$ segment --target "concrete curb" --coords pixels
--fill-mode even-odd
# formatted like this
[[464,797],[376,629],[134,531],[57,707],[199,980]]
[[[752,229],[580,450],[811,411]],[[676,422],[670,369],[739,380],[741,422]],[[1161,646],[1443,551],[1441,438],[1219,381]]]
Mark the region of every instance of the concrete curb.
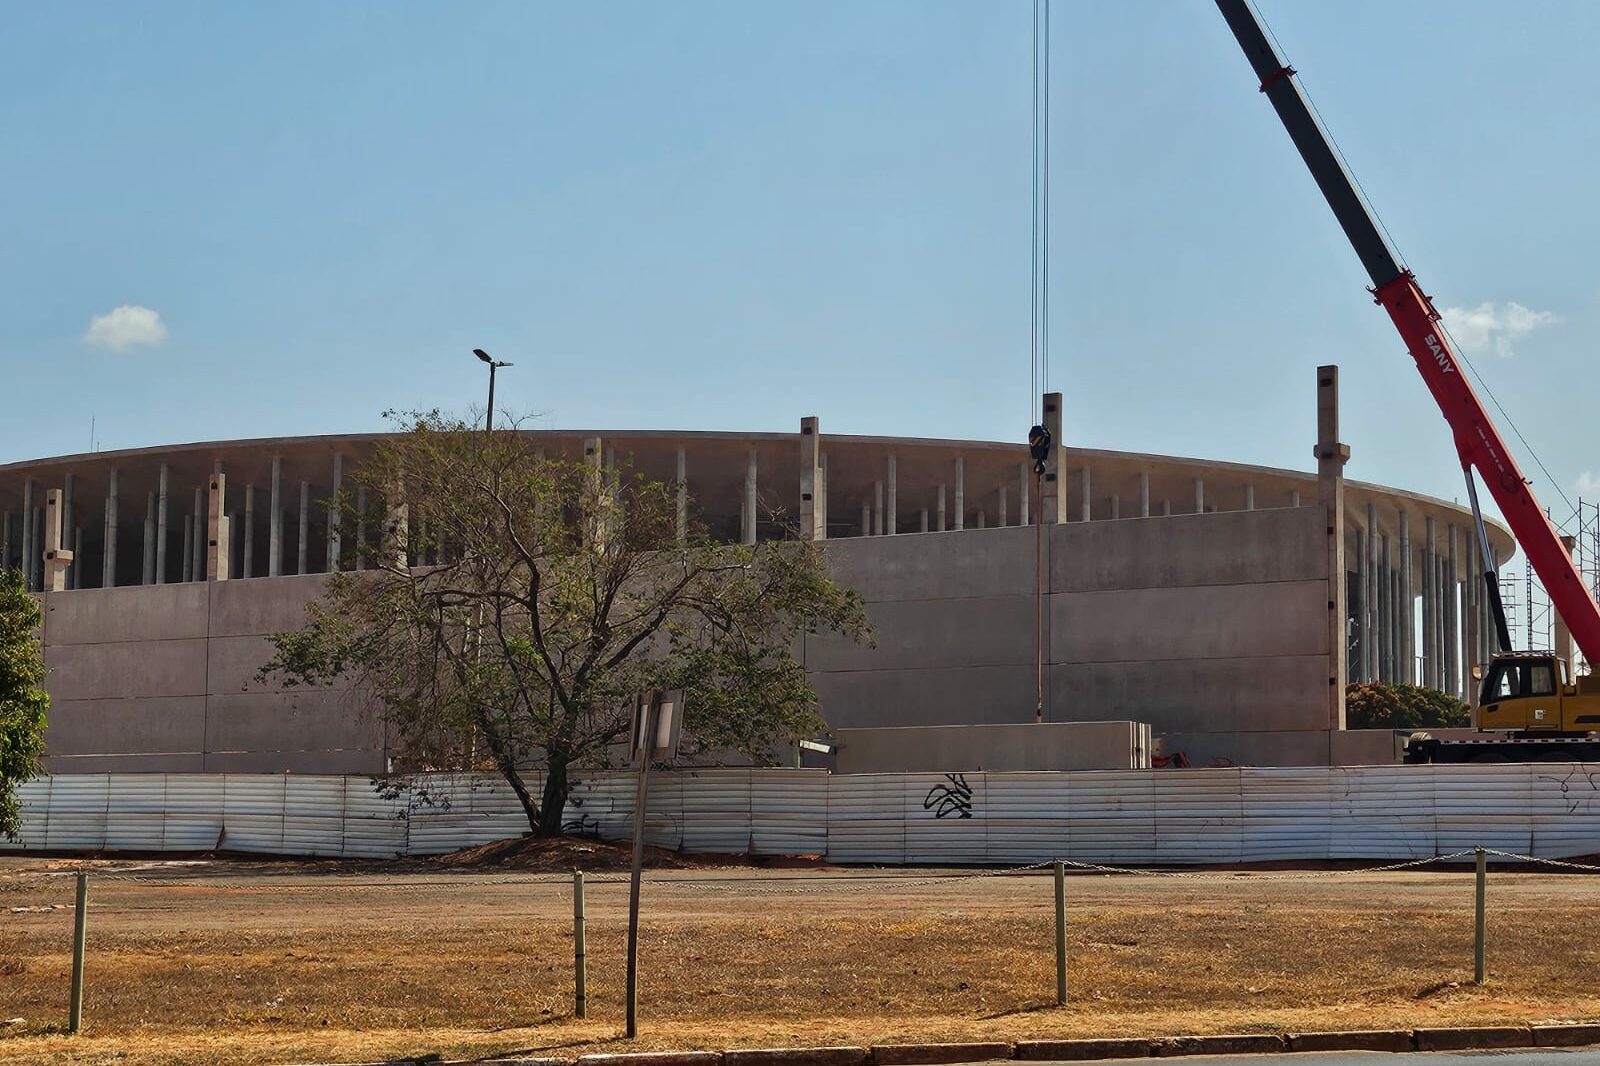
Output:
[[448,1062],[429,1056],[409,1057],[349,1066],[598,1066],[921,1066],[1006,1061],[1089,1061],[1098,1059],[1296,1052],[1355,1051],[1390,1052],[1600,1046],[1600,1023],[1560,1023],[1534,1026],[1447,1027],[1406,1030],[1364,1030],[1271,1034],[1232,1034],[1154,1038],[1042,1039],[1021,1041],[874,1045],[870,1048],[850,1046],[735,1049],[716,1051],[593,1053],[575,1057],[515,1057]]

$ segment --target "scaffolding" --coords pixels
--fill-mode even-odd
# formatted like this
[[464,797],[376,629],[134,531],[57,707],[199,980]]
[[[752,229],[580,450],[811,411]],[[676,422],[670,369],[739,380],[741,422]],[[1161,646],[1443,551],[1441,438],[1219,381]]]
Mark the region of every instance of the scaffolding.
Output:
[[[1514,638],[1521,637],[1520,646],[1527,649],[1547,649],[1553,647],[1556,615],[1548,595],[1524,553],[1520,575],[1504,568],[1500,575],[1501,596],[1506,611],[1508,627]],[[1600,501],[1589,501],[1579,497],[1573,511],[1565,521],[1554,523],[1560,535],[1574,537],[1573,557],[1591,595],[1600,601]],[[1578,673],[1588,673],[1589,666],[1580,649],[1574,649]]]

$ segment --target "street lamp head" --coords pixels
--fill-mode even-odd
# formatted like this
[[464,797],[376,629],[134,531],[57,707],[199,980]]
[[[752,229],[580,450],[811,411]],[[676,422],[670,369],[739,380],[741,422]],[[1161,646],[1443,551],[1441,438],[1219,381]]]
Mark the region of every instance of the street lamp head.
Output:
[[476,348],[472,350],[474,355],[483,362],[492,364],[494,362],[489,355],[484,350]]
[[515,363],[508,361],[494,361],[491,365],[497,368],[511,367]]

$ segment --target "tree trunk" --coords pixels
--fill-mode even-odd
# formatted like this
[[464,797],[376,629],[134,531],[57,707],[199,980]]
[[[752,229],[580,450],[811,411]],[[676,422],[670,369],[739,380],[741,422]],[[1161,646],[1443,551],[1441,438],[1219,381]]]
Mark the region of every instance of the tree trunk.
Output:
[[514,764],[497,760],[500,771],[511,787],[519,801],[532,831],[536,836],[545,835],[541,831],[541,808],[534,801]]
[[561,835],[565,805],[570,788],[567,759],[547,756],[546,774],[538,819],[534,824],[535,835],[542,837]]

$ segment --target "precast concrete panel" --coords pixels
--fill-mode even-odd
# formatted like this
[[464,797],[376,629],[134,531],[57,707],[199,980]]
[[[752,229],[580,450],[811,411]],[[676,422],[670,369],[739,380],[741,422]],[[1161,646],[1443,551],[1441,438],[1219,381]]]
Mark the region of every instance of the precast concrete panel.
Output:
[[1034,712],[1035,678],[1032,666],[1003,665],[954,668],[934,666],[906,670],[809,671],[809,680],[818,695],[823,716],[833,728],[857,728],[908,725],[999,724],[1031,721]]
[[203,695],[135,698],[53,699],[48,712],[49,754],[55,757],[126,754],[198,754],[203,750],[206,724],[206,701]]
[[867,614],[877,633],[877,647],[865,647],[832,633],[809,634],[806,641],[806,664],[810,671],[885,669],[1021,664],[1034,662],[1034,601],[1031,597],[1010,596],[868,603]]
[[1239,658],[1284,655],[1326,654],[1326,580],[1264,584],[1201,586],[1055,594],[1049,598],[1050,655],[1053,662],[1134,662],[1169,659]]
[[204,696],[206,688],[206,641],[202,638],[61,645],[47,650],[47,663],[51,671],[45,685],[53,698],[65,701],[115,698]]
[[1326,685],[1326,655],[1262,656],[1197,659],[1169,659],[1128,662],[1055,664],[1049,667],[1049,717],[1051,721],[1121,718],[1159,723],[1159,732],[1322,730],[1323,726],[1323,691]]
[[262,635],[297,629],[305,625],[305,605],[322,594],[330,578],[325,574],[281,577],[268,582],[210,583],[209,588],[210,636],[217,637],[248,635]]
[[47,649],[63,645],[137,641],[143,642],[185,638],[204,638],[208,626],[206,585],[193,583],[156,586],[137,586],[81,590],[52,595],[45,602],[44,641]]
[[357,705],[345,694],[314,691],[301,694],[258,694],[210,697],[207,737],[207,755],[249,752],[303,752],[325,750],[364,750],[383,748],[383,725],[378,718]]
[[962,535],[910,534],[890,539],[852,538],[827,542],[825,550],[831,576],[871,602],[1033,594],[1034,586],[1034,532],[1021,526],[963,531]]

